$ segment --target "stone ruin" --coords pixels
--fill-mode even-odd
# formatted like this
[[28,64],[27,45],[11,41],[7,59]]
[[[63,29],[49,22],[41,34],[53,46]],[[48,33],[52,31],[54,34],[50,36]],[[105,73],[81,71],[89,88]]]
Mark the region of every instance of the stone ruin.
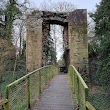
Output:
[[27,31],[26,50],[26,63],[28,71],[31,71],[35,69],[43,66],[46,65],[46,61],[45,46],[47,42],[46,38],[47,39],[48,38],[50,30],[50,24],[56,24],[60,25],[64,27],[63,36],[64,45],[65,51],[64,53],[65,63],[67,67],[70,64],[74,65],[79,71],[82,71],[87,72],[88,70],[88,52],[87,33],[87,10],[85,9],[78,9],[74,11],[66,13],[67,12],[61,13],[52,12],[46,11],[35,11],[31,13],[31,14],[27,16]]

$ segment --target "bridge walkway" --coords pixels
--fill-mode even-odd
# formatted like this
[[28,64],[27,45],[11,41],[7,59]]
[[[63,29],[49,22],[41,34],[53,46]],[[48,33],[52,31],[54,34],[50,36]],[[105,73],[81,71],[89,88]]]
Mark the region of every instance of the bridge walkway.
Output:
[[[80,74],[73,65],[70,65],[68,69],[68,75],[66,74],[58,74],[58,68],[52,65],[48,65],[48,66],[43,67],[36,70],[27,74],[19,79],[6,86],[6,95],[5,99],[1,100],[0,103],[0,110],[96,110],[91,104],[88,100],[88,93],[89,89]],[[75,98],[73,100],[73,94]],[[70,80],[70,85],[69,83]],[[70,88],[71,85],[71,90]],[[72,93],[71,91],[72,88]],[[47,84],[48,82],[48,86]],[[44,89],[45,87],[45,91]],[[39,97],[40,95],[40,99]]]
[[65,74],[58,74],[60,75],[56,75],[50,82],[49,85],[42,94],[40,100],[34,107],[32,110],[77,110],[73,108],[74,106],[74,105],[71,92],[69,85],[69,83],[68,76]]

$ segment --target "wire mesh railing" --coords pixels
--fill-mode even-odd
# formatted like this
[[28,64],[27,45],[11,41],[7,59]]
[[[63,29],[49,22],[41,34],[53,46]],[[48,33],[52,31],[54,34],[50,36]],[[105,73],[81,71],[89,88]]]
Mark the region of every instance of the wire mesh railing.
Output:
[[58,71],[57,67],[53,66],[47,66],[43,67],[32,72],[26,75],[19,79],[8,85],[7,84],[6,91],[6,99],[5,99],[1,101],[0,102],[0,108],[1,106],[0,110],[27,110],[33,106],[38,100],[39,96],[44,89],[49,80],[57,74],[58,74]]
[[89,88],[88,87],[84,81],[80,74],[76,69],[75,67],[71,65],[71,67],[70,65],[68,70],[70,78],[72,91],[73,95],[75,96],[77,100],[75,101],[77,101],[78,109],[79,110],[95,110],[95,109],[87,100]]

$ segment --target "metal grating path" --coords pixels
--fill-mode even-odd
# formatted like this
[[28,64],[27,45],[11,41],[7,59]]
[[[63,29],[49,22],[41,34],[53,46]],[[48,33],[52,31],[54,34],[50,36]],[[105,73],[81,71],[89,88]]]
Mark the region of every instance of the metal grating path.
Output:
[[73,99],[72,100],[71,89],[70,91],[68,76],[64,74],[61,74],[56,76],[50,81],[49,86],[49,87],[45,89],[46,90],[42,93],[40,101],[37,103],[33,109],[34,110],[76,110],[72,108],[74,107],[72,106],[74,106],[72,101]]

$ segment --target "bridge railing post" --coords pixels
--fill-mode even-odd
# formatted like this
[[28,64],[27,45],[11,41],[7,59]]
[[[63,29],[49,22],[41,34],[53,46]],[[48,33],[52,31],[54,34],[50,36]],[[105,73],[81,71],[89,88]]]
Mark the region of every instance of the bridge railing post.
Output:
[[75,93],[75,84],[76,86],[75,81],[75,71],[73,69],[73,83],[74,87],[73,85],[74,89],[74,95]]
[[49,81],[51,79],[51,75],[50,77],[51,73],[50,74],[51,67],[49,67],[48,70],[48,79]]
[[43,72],[44,76],[44,81],[46,86],[46,68],[44,68],[43,70],[44,74]]
[[51,68],[52,72],[51,75],[52,73],[52,78],[53,78],[55,74],[53,73],[55,72],[53,66]]
[[41,72],[40,69],[38,75],[39,73],[39,94],[41,94]]
[[9,90],[10,92],[10,87],[8,85],[6,88],[6,98],[8,101],[6,104],[6,110],[10,110],[10,104],[9,106],[10,100],[10,95]]
[[48,70],[48,80],[50,80],[50,67],[46,70]]
[[43,69],[44,81],[44,85],[46,85],[46,68]]
[[78,104],[80,107],[80,88],[79,85],[80,87],[78,76],[77,77],[77,94]]
[[48,74],[47,67],[45,69],[45,78],[46,82],[45,85],[46,85],[48,81],[47,76],[48,78]]
[[27,92],[28,98],[28,107],[30,110],[30,77],[28,75],[27,80],[27,88],[28,94]]

